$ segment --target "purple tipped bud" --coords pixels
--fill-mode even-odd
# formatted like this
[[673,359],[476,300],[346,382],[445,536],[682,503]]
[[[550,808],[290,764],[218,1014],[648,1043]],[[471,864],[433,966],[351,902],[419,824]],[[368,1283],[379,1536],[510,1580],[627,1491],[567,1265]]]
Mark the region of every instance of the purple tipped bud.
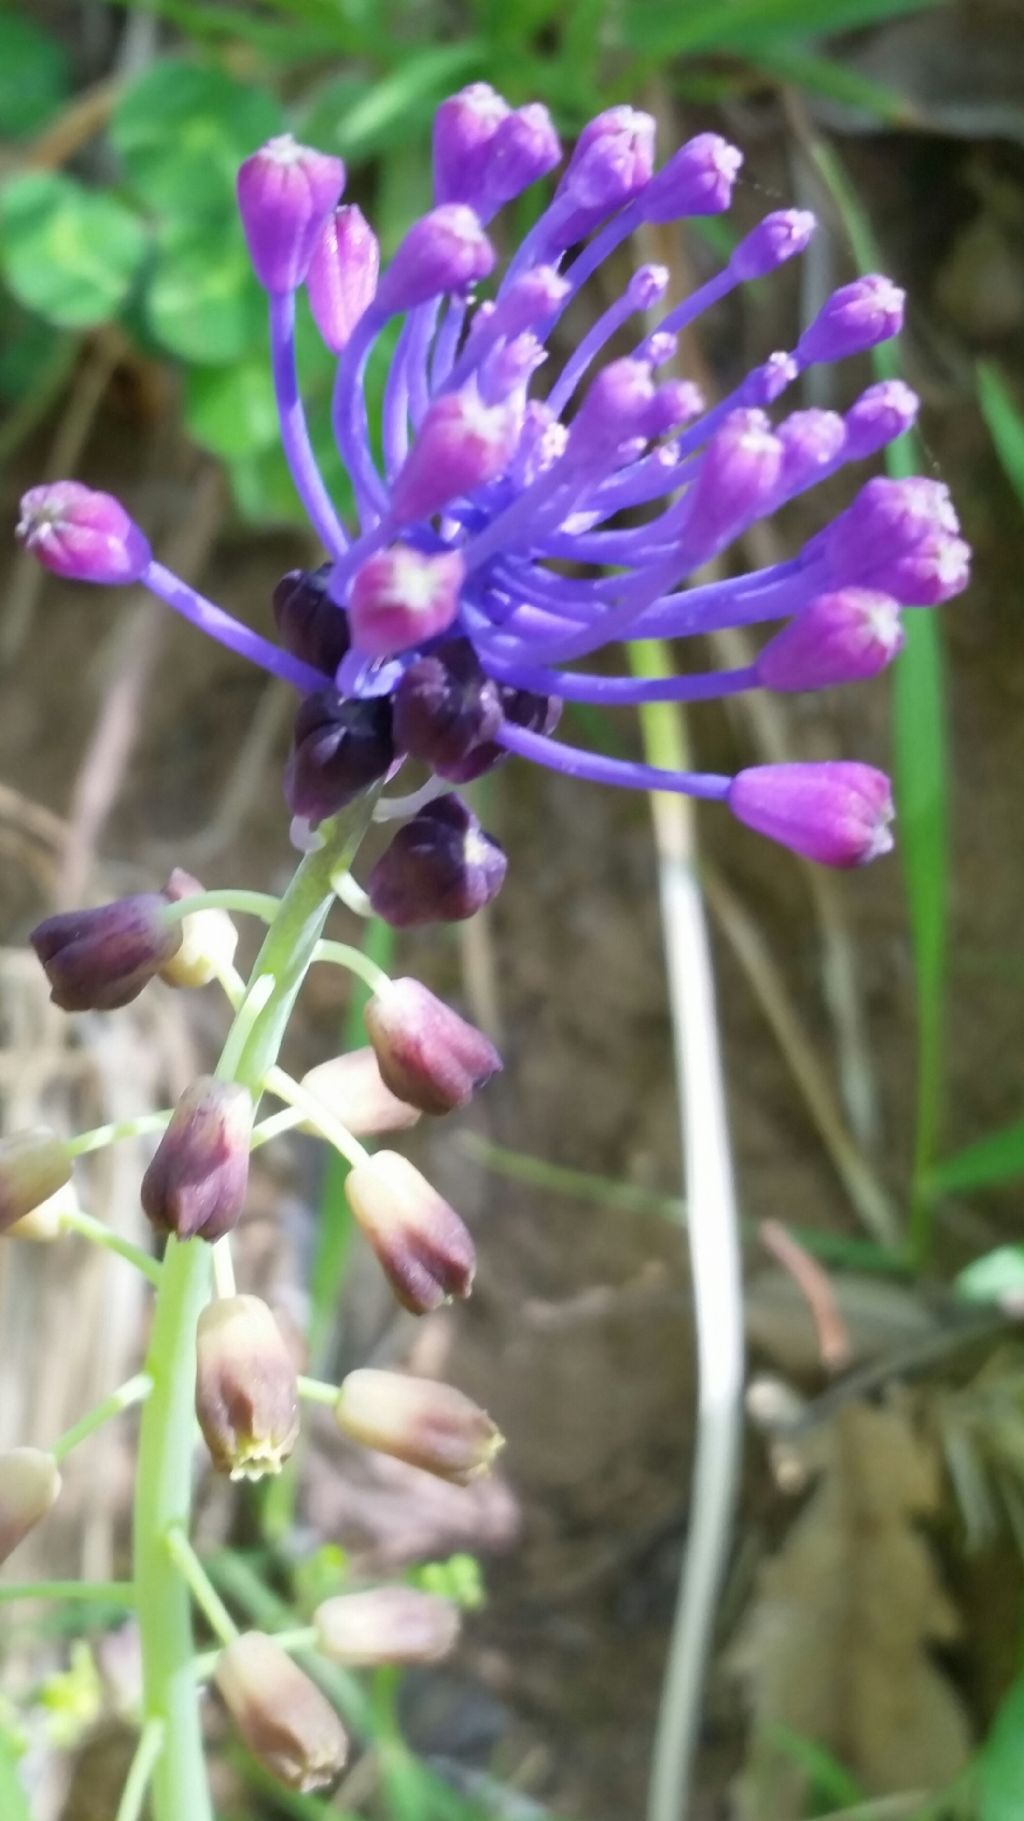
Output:
[[448,1655],[458,1640],[461,1622],[459,1610],[452,1602],[436,1594],[405,1586],[384,1586],[362,1592],[340,1595],[321,1603],[313,1615],[320,1653],[330,1660],[350,1668],[367,1668],[389,1665],[411,1666],[435,1662]]
[[681,380],[672,380],[656,388],[646,426],[648,436],[660,436],[672,429],[677,429],[700,415],[705,408],[704,396],[693,382]]
[[[326,1109],[356,1137],[375,1136],[411,1128],[421,1117],[419,1109],[398,1099],[384,1083],[376,1056],[369,1046],[333,1058],[307,1072],[302,1081],[303,1087],[325,1105]],[[313,1127],[303,1126],[303,1130],[314,1131]]]
[[861,353],[899,333],[903,326],[905,293],[884,275],[870,275],[857,280],[833,293],[813,322],[801,337],[797,347],[797,355],[802,365],[825,363]]
[[159,893],[136,894],[97,908],[58,914],[41,922],[28,938],[43,966],[50,985],[52,1001],[64,1011],[109,1010],[131,1003],[177,952],[183,939],[180,924],[166,921],[167,899]]
[[562,149],[548,110],[542,104],[534,103],[519,108],[502,119],[486,148],[481,169],[481,212],[490,215],[521,194],[525,189],[545,176],[561,161]]
[[315,824],[333,815],[385,775],[395,758],[391,732],[391,702],[385,697],[341,700],[334,691],[328,690],[303,699],[296,714],[292,749],[285,768],[285,799],[292,814]]
[[411,1313],[420,1315],[432,1312],[453,1297],[466,1298],[471,1292],[476,1263],[473,1242],[461,1218],[404,1156],[382,1149],[355,1166],[345,1178],[345,1193],[351,1211],[378,1258],[399,1303]]
[[734,815],[749,827],[812,860],[838,868],[858,867],[892,850],[891,824],[894,814],[890,782],[882,772],[861,763],[838,762],[770,764],[742,771],[734,778],[727,801]]
[[[160,977],[167,985],[181,989],[199,988],[218,978],[233,963],[238,941],[238,932],[228,913],[224,909],[208,908],[194,912],[180,920],[181,944],[174,956],[160,969]],[[203,884],[184,869],[174,868],[161,894],[173,904],[204,892]]]
[[[501,407],[488,407],[471,391],[444,394],[430,404],[408,457],[394,482],[391,513],[399,525],[429,517],[453,500],[477,490],[502,473],[514,446],[517,428],[509,412]],[[420,567],[426,559],[416,554],[415,563]]]
[[511,337],[546,321],[565,300],[571,290],[571,284],[554,267],[541,265],[530,269],[515,280],[495,306],[491,321],[494,331]]
[[443,294],[461,292],[490,275],[496,262],[495,251],[474,211],[461,203],[451,203],[438,207],[413,223],[379,282],[375,308],[386,317],[430,301]]
[[655,405],[655,389],[648,363],[632,357],[626,357],[605,365],[589,387],[570,429],[569,453],[578,462],[606,462],[609,453],[636,436],[645,438],[658,432],[653,428],[660,414]]
[[663,223],[689,217],[722,213],[730,207],[734,186],[743,162],[743,154],[718,134],[703,133],[685,143],[649,181],[640,204],[645,221]]
[[330,215],[321,230],[312,254],[306,279],[310,307],[323,341],[332,352],[340,354],[347,344],[356,325],[375,298],[380,264],[380,250],[377,238],[357,205],[346,205]]
[[360,651],[371,657],[385,657],[414,647],[445,632],[457,616],[464,562],[457,550],[429,556],[408,546],[398,545],[370,556],[359,569],[353,581],[348,609],[353,641]]
[[[532,375],[548,358],[547,351],[535,334],[527,331],[510,340],[492,354],[479,377],[480,390],[485,403],[489,405],[500,404],[527,385]],[[518,441],[518,425],[514,416],[507,419],[505,467]]]
[[864,459],[874,454],[900,436],[916,422],[920,402],[916,394],[902,380],[886,380],[869,387],[854,404],[846,415],[846,456],[852,460]]
[[72,1180],[71,1162],[65,1144],[47,1127],[41,1125],[0,1138],[0,1233],[5,1233],[47,1201]]
[[885,568],[885,585],[903,605],[926,607],[940,605],[964,591],[970,581],[971,548],[963,539],[939,532],[926,538],[912,550]]
[[348,1756],[348,1739],[339,1719],[317,1686],[269,1636],[250,1631],[233,1640],[219,1655],[214,1674],[217,1687],[245,1747],[284,1786],[303,1794],[328,1789],[341,1774]]
[[56,1461],[50,1453],[23,1446],[0,1454],[0,1564],[4,1563],[25,1537],[48,1513],[60,1494],[62,1482]]
[[142,1206],[155,1229],[184,1240],[200,1237],[212,1243],[233,1229],[242,1213],[248,1182],[253,1103],[248,1091],[239,1084],[201,1075],[183,1094],[141,1182]]
[[781,692],[823,688],[871,677],[886,667],[902,648],[904,637],[898,605],[891,597],[867,589],[851,588],[816,597],[765,646],[757,661],[758,681],[767,687]]
[[502,847],[483,829],[469,807],[452,795],[428,804],[400,828],[372,871],[367,885],[373,910],[393,927],[408,927],[440,921],[461,921],[471,917],[495,898],[504,880],[508,862]]
[[364,1022],[379,1063],[383,1080],[397,1097],[429,1114],[442,1115],[467,1105],[474,1092],[485,1085],[502,1067],[500,1056],[488,1039],[414,978],[395,979],[372,996],[364,1011]]
[[679,338],[674,332],[659,330],[653,332],[644,342],[638,350],[638,357],[644,361],[653,369],[657,369],[673,359],[678,352]]
[[760,514],[777,488],[782,469],[783,445],[761,410],[739,409],[732,411],[708,443],[694,479],[689,525],[703,552],[711,553],[721,547]]
[[[837,579],[877,587],[907,604],[934,604],[965,586],[969,568],[969,549],[956,536],[958,521],[945,485],[919,477],[895,481],[879,475],[868,482],[824,535],[824,548]],[[928,598],[913,593],[918,571],[929,590]]]
[[555,196],[556,211],[561,204],[557,240],[563,247],[582,237],[642,190],[649,180],[653,169],[656,123],[650,115],[624,105],[610,108],[587,124],[580,136]]
[[216,1469],[236,1480],[254,1480],[279,1473],[292,1452],[299,1433],[298,1380],[294,1361],[269,1306],[254,1295],[240,1295],[215,1299],[201,1312],[197,1332],[196,1417]]
[[455,782],[465,782],[493,764],[497,750],[491,745],[503,719],[499,687],[484,674],[470,641],[457,639],[446,642],[413,662],[399,681],[393,697],[395,742],[399,750],[432,766],[438,775]]
[[817,228],[816,218],[807,210],[784,210],[769,214],[740,242],[730,258],[729,269],[745,281],[755,280],[772,272],[788,260],[804,251]]
[[286,293],[297,289],[306,277],[316,243],[345,186],[345,168],[341,160],[301,145],[289,133],[273,138],[241,164],[237,179],[238,205],[253,267],[260,282],[270,293]]
[[340,1430],[353,1440],[456,1484],[466,1485],[489,1469],[504,1440],[487,1414],[456,1388],[436,1381],[366,1368],[349,1373],[340,1387],[335,1413]]
[[33,488],[22,497],[16,536],[44,567],[67,579],[111,586],[137,582],[152,559],[148,541],[115,498],[74,481],[61,481]]
[[349,648],[350,640],[346,612],[331,597],[329,586],[331,564],[325,564],[317,571],[293,570],[284,575],[274,589],[272,600],[274,615],[281,644],[290,653],[324,673],[325,678],[333,678]]
[[793,412],[779,425],[776,432],[784,450],[779,489],[781,496],[788,497],[815,484],[822,474],[830,470],[846,446],[846,429],[844,421],[837,413],[815,409]]
[[751,406],[762,407],[773,404],[799,376],[799,368],[793,356],[784,352],[775,352],[763,363],[749,374],[742,388],[743,403]]
[[638,268],[631,279],[627,288],[626,296],[631,307],[638,311],[650,309],[662,299],[669,285],[670,275],[666,266],[651,263]]
[[500,125],[511,114],[508,104],[488,83],[479,82],[470,85],[441,103],[435,112],[433,134],[433,156],[436,201],[440,204],[463,203],[475,208],[484,202],[488,164],[486,153]]

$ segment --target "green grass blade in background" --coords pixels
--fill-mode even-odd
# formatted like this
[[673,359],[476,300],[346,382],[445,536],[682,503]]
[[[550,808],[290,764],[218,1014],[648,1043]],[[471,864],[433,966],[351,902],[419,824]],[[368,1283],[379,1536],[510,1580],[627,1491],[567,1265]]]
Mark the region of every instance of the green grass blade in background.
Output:
[[778,37],[824,36],[911,13],[936,4],[938,0],[699,0],[687,6],[668,5],[665,0],[631,0],[623,26],[623,38],[629,47],[645,54],[676,55],[729,48],[746,55],[751,47]]
[[976,1763],[977,1821],[1020,1821],[1024,1799],[1024,1677],[1019,1677],[1011,1686],[1000,1707]]
[[982,361],[977,368],[977,387],[980,408],[1002,466],[1023,507],[1024,505],[1024,417],[1014,403],[996,365]]
[[927,1181],[929,1193],[968,1193],[981,1188],[993,1186],[1024,1176],[1024,1120],[1008,1126],[973,1143],[949,1158],[934,1165],[929,1172]]
[[913,120],[914,112],[907,100],[898,92],[848,67],[837,59],[807,51],[803,46],[755,43],[748,51],[747,60],[754,66],[797,86],[805,91],[860,110],[869,116],[893,125],[907,125]]

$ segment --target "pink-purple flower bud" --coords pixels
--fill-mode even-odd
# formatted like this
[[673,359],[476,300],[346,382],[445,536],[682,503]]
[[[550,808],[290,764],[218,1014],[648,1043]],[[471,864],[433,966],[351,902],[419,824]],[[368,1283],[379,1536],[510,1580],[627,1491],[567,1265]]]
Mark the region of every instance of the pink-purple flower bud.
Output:
[[270,294],[290,293],[304,282],[319,234],[338,202],[346,180],[342,160],[299,144],[290,133],[272,139],[242,163],[237,176],[238,206],[253,266],[259,281]]
[[20,1447],[0,1454],[0,1564],[4,1563],[23,1540],[47,1514],[59,1497],[62,1482],[56,1461],[51,1453],[28,1447]]
[[[197,989],[220,977],[233,962],[238,942],[238,931],[226,909],[206,908],[191,913],[180,920],[181,944],[175,954],[160,968],[160,977],[167,985],[180,989]],[[205,888],[200,881],[183,869],[175,867],[165,884],[162,895],[173,904],[204,892]]]
[[737,246],[729,260],[729,270],[745,281],[756,280],[772,272],[788,260],[804,251],[817,228],[816,217],[809,211],[792,209],[774,212],[765,217]]
[[486,191],[487,152],[501,123],[511,114],[508,103],[486,82],[478,82],[469,85],[440,104],[435,113],[433,132],[433,157],[436,202],[440,204],[463,203],[477,209],[484,203]]
[[722,547],[762,512],[778,487],[785,449],[761,410],[740,408],[730,412],[717,432],[709,440],[693,481],[688,522],[690,533],[699,543],[701,551],[709,555]]
[[510,113],[502,119],[484,151],[480,173],[480,206],[482,215],[489,216],[521,194],[525,189],[545,176],[561,161],[562,149],[548,109],[540,103],[530,103]]
[[580,136],[556,193],[555,207],[559,214],[558,243],[565,246],[589,233],[594,227],[644,189],[652,174],[656,126],[652,116],[622,104],[608,109],[587,124]]
[[458,1640],[461,1621],[457,1605],[439,1595],[402,1584],[339,1595],[319,1604],[313,1615],[319,1651],[328,1659],[349,1668],[369,1668],[390,1665],[411,1666],[436,1662],[449,1654]]
[[348,1739],[338,1717],[316,1685],[269,1635],[248,1631],[235,1639],[220,1652],[214,1673],[215,1683],[241,1739],[258,1762],[287,1788],[305,1794],[327,1789],[337,1781],[348,1759]]
[[799,367],[791,354],[778,351],[771,354],[764,363],[752,370],[742,387],[742,402],[747,405],[761,407],[774,403],[799,376]]
[[757,661],[758,681],[766,687],[783,692],[831,687],[871,677],[889,665],[905,641],[898,604],[890,597],[874,591],[852,587],[817,597],[798,613],[763,649]]
[[857,762],[829,761],[816,763],[769,764],[741,771],[733,780],[727,801],[734,815],[747,826],[814,861],[843,869],[860,866],[890,851],[893,845],[891,827],[894,811],[889,779],[875,768]]
[[493,744],[502,720],[502,703],[498,686],[484,672],[469,640],[451,639],[413,661],[393,692],[394,736],[397,749],[430,765],[438,775],[453,782],[466,782],[494,764],[499,750]]
[[[407,458],[392,488],[392,517],[398,525],[430,517],[452,501],[487,484],[503,471],[516,441],[516,424],[510,412],[500,405],[489,407],[471,390],[440,395],[429,406]],[[417,569],[426,560],[414,552]]]
[[33,488],[22,497],[16,536],[43,566],[66,579],[111,586],[137,582],[152,559],[148,541],[115,498],[74,481],[60,481]]
[[363,1367],[347,1375],[340,1388],[334,1414],[339,1427],[350,1439],[456,1484],[467,1485],[488,1470],[503,1445],[503,1438],[488,1415],[459,1390],[441,1382]]
[[484,320],[489,323],[488,335],[498,334],[511,337],[545,322],[565,300],[571,289],[569,281],[552,266],[540,265],[529,269],[511,283],[508,289],[496,303],[492,315]]
[[460,1217],[407,1159],[394,1151],[380,1150],[354,1166],[345,1179],[345,1195],[354,1217],[372,1247],[399,1303],[416,1316],[429,1313],[454,1297],[465,1298],[471,1293],[476,1261],[472,1238]]
[[500,890],[507,870],[507,857],[498,843],[484,831],[472,811],[456,796],[450,795],[428,804],[400,828],[373,868],[367,883],[372,909],[394,927],[409,927],[441,921],[463,921],[490,903]]
[[382,1079],[397,1097],[429,1114],[442,1115],[461,1108],[502,1068],[501,1058],[490,1040],[415,979],[407,977],[391,981],[372,996],[364,1011],[364,1022],[379,1063]]
[[378,239],[357,205],[346,205],[333,212],[320,230],[309,264],[306,282],[311,311],[325,345],[337,355],[344,350],[356,325],[375,298],[380,266],[380,252]]
[[284,575],[275,587],[272,599],[274,615],[281,644],[290,653],[324,673],[325,678],[333,678],[349,648],[350,642],[347,617],[344,610],[331,597],[329,585],[331,565],[326,564],[316,571],[294,570]]
[[256,1480],[279,1473],[292,1452],[299,1434],[298,1380],[295,1362],[272,1312],[265,1302],[249,1294],[214,1299],[200,1314],[196,1339],[197,1363],[195,1404],[198,1423],[216,1469],[234,1480]]
[[849,460],[864,459],[876,453],[900,436],[916,422],[920,401],[912,389],[901,380],[886,380],[868,387],[846,414],[846,455]]
[[184,1241],[199,1237],[212,1243],[233,1229],[241,1215],[247,1190],[253,1111],[252,1097],[242,1085],[202,1075],[182,1095],[141,1182],[141,1201],[147,1216],[156,1229]]
[[[324,1104],[328,1112],[355,1137],[377,1136],[411,1128],[421,1117],[419,1109],[398,1099],[384,1083],[377,1059],[371,1047],[367,1046],[332,1058],[308,1071],[302,1078],[302,1086]],[[309,1126],[303,1126],[303,1130],[315,1130]]]
[[700,134],[683,144],[651,179],[644,190],[640,204],[643,219],[650,222],[665,223],[689,217],[717,214],[729,209],[736,180],[743,163],[742,153],[722,137],[711,132]]
[[447,293],[460,293],[489,276],[496,262],[496,253],[475,211],[461,203],[446,203],[417,220],[409,230],[379,281],[375,309],[383,316],[398,314]]
[[396,545],[369,556],[354,576],[348,607],[352,641],[361,652],[371,657],[389,657],[434,638],[448,629],[456,618],[464,569],[463,557],[456,551],[428,555],[406,545]]
[[833,467],[841,452],[845,450],[846,428],[843,418],[833,412],[813,408],[792,413],[777,426],[776,434],[784,449],[779,485],[780,496],[787,497],[812,486]]
[[167,920],[168,903],[161,893],[141,893],[95,908],[58,914],[41,922],[28,937],[48,977],[53,1002],[64,1011],[109,1010],[129,1004],[171,959],[182,945],[181,923]]
[[570,430],[569,457],[583,464],[605,464],[610,452],[634,437],[646,438],[658,432],[654,427],[661,415],[655,404],[655,388],[648,362],[627,356],[610,363],[602,369],[587,390]]
[[0,1138],[0,1233],[7,1233],[19,1222],[35,1211],[72,1180],[71,1161],[64,1143],[49,1127],[39,1125]]
[[293,743],[285,769],[284,792],[290,812],[315,825],[338,812],[386,774],[393,762],[394,750],[391,735],[391,704],[387,697],[341,699],[332,689],[303,698],[295,717]]
[[803,366],[830,362],[863,352],[899,333],[903,325],[905,293],[887,277],[878,274],[862,277],[834,292],[801,337],[797,347],[797,356]]

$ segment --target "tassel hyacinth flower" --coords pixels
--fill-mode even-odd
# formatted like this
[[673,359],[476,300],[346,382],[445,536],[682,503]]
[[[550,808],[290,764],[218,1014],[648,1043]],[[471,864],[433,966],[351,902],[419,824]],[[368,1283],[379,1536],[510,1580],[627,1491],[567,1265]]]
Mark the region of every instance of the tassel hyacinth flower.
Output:
[[[346,177],[341,162],[279,137],[244,163],[238,201],[256,272],[268,295],[273,373],[285,455],[327,560],[319,573],[287,577],[275,601],[279,647],[233,620],[164,568],[118,503],[70,481],[32,490],[23,501],[20,537],[57,574],[101,583],[142,582],[213,637],[294,685],[302,695],[285,792],[304,833],[411,758],[431,766],[440,793],[512,755],[597,783],[676,791],[726,804],[740,821],[805,855],[836,866],[856,865],[890,848],[891,795],[885,775],[857,761],[753,768],[731,776],[672,771],[579,749],[552,736],[563,701],[625,708],[653,700],[704,701],[755,688],[816,690],[875,673],[899,651],[901,609],[939,604],[966,586],[970,556],[945,487],[929,478],[862,480],[850,504],[789,559],[756,571],[690,585],[689,578],[780,507],[839,470],[866,462],[914,422],[919,401],[901,381],[872,384],[846,413],[786,407],[785,396],[806,369],[862,354],[901,329],[904,294],[884,276],[865,276],[836,290],[791,350],[774,352],[711,407],[689,381],[659,377],[682,332],[718,301],[803,252],[816,226],[805,210],[772,211],[740,241],[721,269],[686,298],[669,304],[665,269],[644,264],[589,325],[554,378],[544,383],[552,339],[564,314],[635,230],[727,210],[742,155],[714,132],[697,135],[656,168],[653,119],[627,106],[610,107],[584,130],[538,220],[499,272],[491,218],[560,163],[561,150],[544,107],[511,108],[487,84],[473,84],[440,106],[434,130],[436,206],[414,223],[382,271],[376,237],[356,205],[339,205]],[[332,425],[354,492],[358,526],[343,526],[313,459],[295,366],[295,300],[304,285],[322,337],[338,358]],[[469,915],[501,886],[503,859],[480,871],[483,832],[467,810],[461,828],[428,817],[416,845],[420,919]],[[586,660],[630,641],[783,623],[751,666],[649,680],[586,669]],[[384,395],[378,462],[363,386],[372,347],[396,319],[402,322]],[[474,881],[464,894],[452,886],[461,859]],[[393,892],[386,876],[378,907],[386,917]]]

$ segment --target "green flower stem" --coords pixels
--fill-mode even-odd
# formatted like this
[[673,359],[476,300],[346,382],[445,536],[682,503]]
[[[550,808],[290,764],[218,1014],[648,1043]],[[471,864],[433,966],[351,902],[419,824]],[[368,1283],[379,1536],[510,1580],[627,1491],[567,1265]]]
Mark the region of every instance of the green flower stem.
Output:
[[198,893],[169,903],[163,920],[173,923],[201,911],[219,909],[244,915],[249,915],[269,924],[273,922],[279,911],[281,900],[269,894],[230,889],[218,889]]
[[212,1631],[226,1646],[238,1637],[238,1629],[227,1608],[213,1586],[200,1560],[183,1529],[175,1525],[167,1532],[166,1543],[168,1552],[197,1605],[207,1620]]
[[[287,1652],[299,1652],[317,1649],[319,1642],[319,1634],[315,1626],[304,1626],[273,1632],[274,1643]],[[217,1649],[198,1655],[194,1661],[194,1673],[198,1682],[208,1681],[215,1671],[221,1652]]]
[[[147,1367],[155,1383],[142,1418],[134,1525],[135,1573],[142,1649],[145,1720],[164,1722],[163,1744],[154,1764],[151,1789],[152,1821],[213,1821],[194,1675],[194,1647],[190,1593],[166,1547],[173,1528],[188,1536],[194,1430],[195,1331],[201,1310],[209,1298],[212,1273],[210,1250],[202,1241],[168,1242],[156,1305]],[[250,987],[229,1034],[217,1073],[227,1079],[226,1069],[258,1099],[267,1070],[275,1063],[301,983],[310,965],[333,901],[332,874],[349,866],[372,812],[372,796],[366,797],[335,822],[324,845],[301,862],[268,932],[252,972]],[[266,980],[271,984],[257,1014],[252,1013],[253,987]]]
[[130,1379],[85,1415],[62,1435],[52,1447],[51,1452],[57,1461],[61,1462],[85,1439],[120,1413],[144,1401],[153,1390],[153,1381],[147,1373],[143,1372]]
[[77,1209],[65,1209],[61,1215],[61,1229],[73,1232],[129,1262],[147,1278],[157,1288],[161,1281],[161,1266],[155,1259],[131,1242],[114,1233],[101,1222]]
[[106,1147],[115,1142],[163,1131],[171,1117],[171,1108],[139,1115],[129,1120],[108,1123],[78,1134],[64,1142],[69,1157],[78,1157]]
[[332,940],[325,940],[318,943],[314,959],[318,962],[330,963],[341,967],[355,974],[364,981],[372,993],[378,993],[390,984],[390,978],[383,968],[379,967],[367,953],[357,947]]
[[369,1154],[361,1143],[330,1111],[314,1092],[310,1092],[280,1069],[275,1066],[267,1071],[264,1084],[268,1091],[300,1111],[304,1122],[310,1124],[353,1166],[366,1162]]
[[259,1149],[274,1138],[293,1130],[304,1123],[306,1117],[298,1107],[287,1106],[263,1120],[254,1128],[251,1141],[251,1150]]
[[333,1408],[337,1404],[339,1391],[336,1385],[313,1378],[300,1376],[297,1381],[300,1398],[305,1401],[319,1404]]
[[164,1736],[164,1723],[157,1719],[152,1719],[145,1724],[142,1730],[114,1821],[140,1821],[154,1768],[162,1748]]
[[0,1605],[25,1600],[86,1601],[131,1607],[136,1599],[133,1583],[115,1581],[105,1582],[54,1580],[5,1585],[0,1586]]

